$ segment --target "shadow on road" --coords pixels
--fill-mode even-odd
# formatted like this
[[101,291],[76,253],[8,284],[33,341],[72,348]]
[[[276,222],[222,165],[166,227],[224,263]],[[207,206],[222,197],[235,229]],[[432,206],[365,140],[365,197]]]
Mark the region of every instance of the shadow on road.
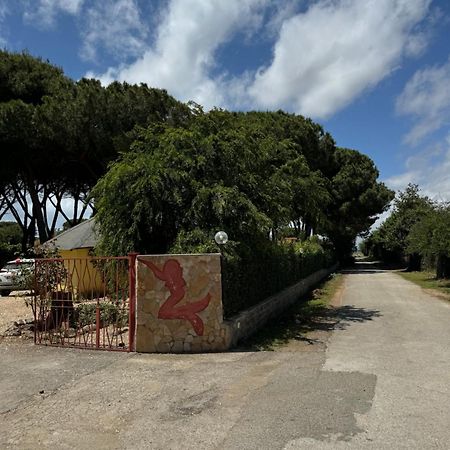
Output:
[[404,266],[394,265],[389,266],[385,265],[378,261],[369,261],[363,260],[361,261],[356,261],[353,265],[344,268],[340,270],[341,273],[346,274],[371,274],[382,273],[397,270],[404,270]]
[[329,310],[332,321],[334,318],[336,321],[334,328],[343,329],[347,328],[351,323],[359,323],[373,320],[375,318],[381,317],[382,315],[379,310],[369,309],[356,307],[352,305],[346,305]]
[[[297,311],[292,309],[283,315],[276,321],[267,326],[248,340],[239,346],[238,351],[250,351],[273,350],[288,343],[293,340],[298,341],[303,341],[309,344],[323,344],[326,337],[323,333],[330,332],[334,330],[345,330],[354,324],[367,322],[382,316],[379,310],[356,307],[352,305],[343,305],[345,306],[324,308],[316,311],[313,315],[306,317],[302,314],[301,310]],[[320,337],[315,336],[322,333]]]
[[331,331],[336,329],[343,330],[349,327],[353,323],[360,323],[373,320],[373,319],[381,316],[380,310],[376,310],[356,307],[352,305],[344,305],[346,306],[334,307],[324,310],[316,316],[312,317],[310,321],[302,326],[303,331],[314,331],[318,330],[325,331]]

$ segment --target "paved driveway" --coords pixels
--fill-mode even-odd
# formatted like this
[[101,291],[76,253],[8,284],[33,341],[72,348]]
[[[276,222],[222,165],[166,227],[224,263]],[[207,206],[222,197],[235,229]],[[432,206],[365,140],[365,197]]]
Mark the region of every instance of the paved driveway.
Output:
[[325,336],[328,345],[287,346],[295,351],[266,352],[240,352],[198,355],[153,355],[92,352],[40,347],[4,340],[0,345],[0,448],[116,449],[339,449],[343,448],[398,449],[450,449],[450,304],[427,295],[419,288],[388,272],[357,271],[346,275],[345,290],[336,313],[339,320],[332,334]]

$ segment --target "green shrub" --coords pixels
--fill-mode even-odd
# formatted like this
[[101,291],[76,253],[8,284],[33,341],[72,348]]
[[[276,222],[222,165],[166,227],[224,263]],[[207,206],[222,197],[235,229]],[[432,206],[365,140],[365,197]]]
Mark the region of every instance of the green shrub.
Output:
[[279,244],[267,242],[252,246],[246,246],[240,245],[233,254],[223,253],[222,275],[224,316],[229,317],[296,283],[301,279],[306,277],[316,271],[329,266],[335,261],[330,251],[326,250],[317,242],[307,241],[302,243],[288,244]]
[[[115,324],[119,327],[124,327],[128,322],[128,316],[127,311],[122,309],[118,304],[104,302],[99,304],[100,314],[100,320],[103,327],[104,327],[110,324]],[[71,326],[75,328],[81,328],[87,325],[94,324],[96,323],[96,315],[97,303],[85,303],[77,306],[74,310],[71,320]]]

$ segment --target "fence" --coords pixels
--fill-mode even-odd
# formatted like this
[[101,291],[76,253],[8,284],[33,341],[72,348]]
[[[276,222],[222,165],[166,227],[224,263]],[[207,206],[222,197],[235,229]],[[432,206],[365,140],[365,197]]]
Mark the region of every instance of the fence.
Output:
[[45,345],[124,351],[134,351],[135,319],[135,268],[136,254],[125,257],[57,258],[36,260],[34,276],[34,289],[33,310],[35,322],[35,344]]

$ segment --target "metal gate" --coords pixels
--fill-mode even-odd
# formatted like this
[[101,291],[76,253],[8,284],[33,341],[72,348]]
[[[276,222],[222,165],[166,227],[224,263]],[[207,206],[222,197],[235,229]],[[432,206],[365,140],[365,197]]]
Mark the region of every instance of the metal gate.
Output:
[[127,257],[58,258],[46,259],[37,259],[35,265],[33,310],[35,322],[35,343],[41,345],[122,351],[133,351],[135,330],[135,269],[136,255],[132,254]]

